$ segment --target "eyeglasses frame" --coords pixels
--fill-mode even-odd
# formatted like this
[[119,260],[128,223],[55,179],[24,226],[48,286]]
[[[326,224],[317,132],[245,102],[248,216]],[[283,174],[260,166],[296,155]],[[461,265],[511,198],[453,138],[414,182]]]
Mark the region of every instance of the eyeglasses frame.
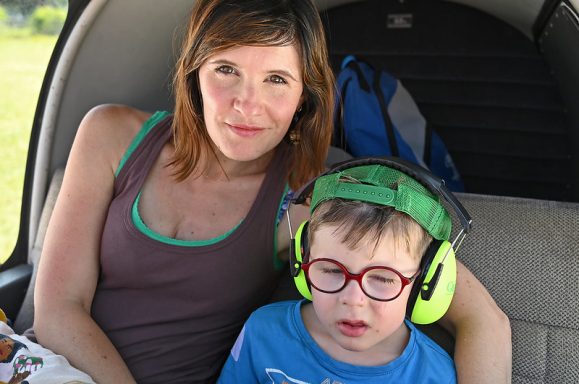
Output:
[[[351,280],[356,281],[364,294],[371,299],[382,302],[387,302],[392,301],[398,298],[406,286],[410,285],[419,275],[421,271],[420,267],[411,277],[406,277],[396,270],[390,267],[384,266],[371,266],[364,269],[358,274],[351,273],[344,265],[336,260],[328,258],[320,258],[301,264],[301,268],[304,272],[308,283],[317,290],[321,292],[330,294],[339,292],[343,290]],[[400,278],[402,285],[400,290],[397,295],[388,299],[379,299],[367,293],[362,284],[362,279],[367,272],[377,269],[385,269],[395,273]],[[343,284],[339,289],[330,291],[320,289],[316,285],[311,282],[309,274],[309,269],[311,265],[320,261],[330,262],[338,266],[344,274],[345,280]]]

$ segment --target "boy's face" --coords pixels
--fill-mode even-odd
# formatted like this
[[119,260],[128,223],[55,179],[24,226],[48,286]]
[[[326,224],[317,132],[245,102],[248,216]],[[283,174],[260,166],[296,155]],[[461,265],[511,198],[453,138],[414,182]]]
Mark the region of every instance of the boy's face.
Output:
[[[334,357],[348,351],[361,352],[378,358],[393,354],[399,354],[406,344],[406,328],[403,324],[407,303],[411,290],[411,285],[407,286],[396,299],[386,302],[377,301],[366,296],[356,281],[350,281],[340,292],[328,294],[318,291],[312,287],[315,326],[309,328],[315,341],[326,340],[319,344]],[[352,273],[357,274],[365,268],[373,266],[385,266],[395,269],[408,278],[413,276],[419,268],[419,257],[411,255],[404,242],[399,239],[395,240],[390,230],[383,234],[381,240],[375,248],[373,242],[362,241],[356,249],[351,249],[341,241],[341,234],[334,233],[336,226],[323,225],[316,232],[310,251],[310,260],[321,258],[333,259],[341,263]]]

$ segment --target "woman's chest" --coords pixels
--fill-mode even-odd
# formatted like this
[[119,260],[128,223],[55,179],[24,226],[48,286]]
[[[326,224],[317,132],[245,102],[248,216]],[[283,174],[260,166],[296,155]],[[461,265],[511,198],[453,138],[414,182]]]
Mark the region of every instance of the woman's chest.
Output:
[[208,240],[224,235],[239,225],[249,214],[259,193],[265,175],[233,180],[210,180],[200,177],[192,181],[176,182],[170,175],[160,174],[153,174],[143,186],[137,209],[142,220],[153,231],[163,236],[181,240]]

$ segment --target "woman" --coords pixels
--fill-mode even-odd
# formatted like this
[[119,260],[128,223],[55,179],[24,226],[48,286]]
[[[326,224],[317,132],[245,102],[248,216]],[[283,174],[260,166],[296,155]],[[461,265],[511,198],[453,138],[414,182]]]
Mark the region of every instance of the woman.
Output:
[[[310,0],[199,0],[195,4],[174,77],[176,104],[174,116],[161,112],[153,114],[123,106],[101,106],[91,110],[82,121],[70,155],[61,191],[47,232],[35,293],[35,331],[40,343],[61,354],[100,383],[211,382],[215,378],[247,315],[271,296],[289,244],[289,232],[282,218],[287,186],[294,190],[322,170],[331,134],[334,84],[319,15]],[[470,381],[492,366],[491,378],[508,375],[510,356],[508,323],[477,280],[462,267],[459,277],[457,303],[444,323],[457,335],[457,362],[461,379]],[[295,225],[309,215],[306,208],[291,215]]]

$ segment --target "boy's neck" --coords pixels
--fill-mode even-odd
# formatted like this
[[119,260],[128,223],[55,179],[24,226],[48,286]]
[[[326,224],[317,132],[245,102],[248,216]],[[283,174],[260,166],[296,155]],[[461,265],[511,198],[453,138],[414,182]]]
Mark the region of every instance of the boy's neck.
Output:
[[359,366],[378,366],[387,364],[399,357],[403,352],[407,345],[410,337],[410,331],[404,321],[397,330],[386,339],[368,350],[362,351],[351,351],[341,347],[326,330],[317,317],[312,303],[304,303],[301,308],[301,313],[305,328],[320,348],[332,358],[338,361]]

